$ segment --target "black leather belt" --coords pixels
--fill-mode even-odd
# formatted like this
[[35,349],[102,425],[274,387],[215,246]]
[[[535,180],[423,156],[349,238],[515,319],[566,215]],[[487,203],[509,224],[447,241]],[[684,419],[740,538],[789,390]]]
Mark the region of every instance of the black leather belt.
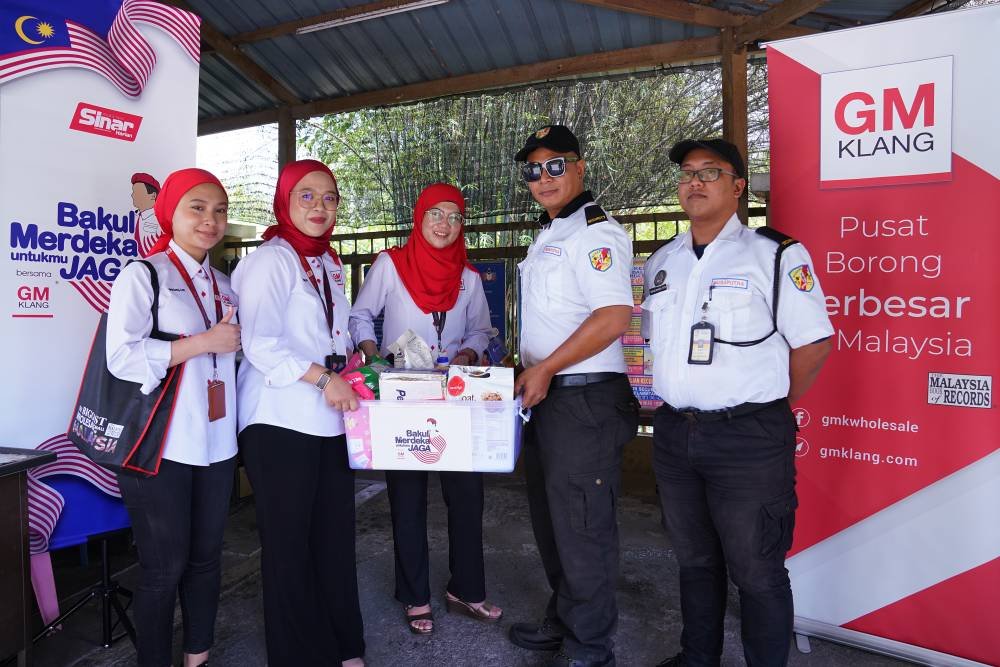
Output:
[[554,376],[551,382],[551,388],[579,387],[625,377],[624,373],[608,372],[596,372],[594,373],[562,374]]
[[729,408],[713,410],[700,410],[692,408],[679,409],[664,403],[662,407],[671,412],[682,416],[690,421],[709,422],[728,420],[753,413],[786,401],[786,397],[765,403],[754,403],[748,402]]

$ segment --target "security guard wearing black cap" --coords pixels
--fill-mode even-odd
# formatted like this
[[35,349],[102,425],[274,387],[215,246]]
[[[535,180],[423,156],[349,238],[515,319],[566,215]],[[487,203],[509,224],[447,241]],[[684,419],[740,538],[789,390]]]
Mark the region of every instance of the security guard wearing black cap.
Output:
[[563,125],[550,125],[533,132],[515,157],[534,199],[545,209],[539,221],[543,228],[519,267],[521,294],[520,372],[514,384],[524,406],[534,408],[525,435],[524,451],[532,526],[552,593],[542,623],[517,623],[510,629],[510,641],[526,649],[558,651],[548,664],[563,667],[593,667],[615,665],[612,637],[617,621],[615,591],[618,568],[618,532],[616,511],[623,445],[636,436],[639,407],[627,379],[620,338],[629,326],[633,301],[630,281],[632,242],[621,226],[598,205],[583,187],[585,166],[576,136]]
[[721,660],[728,574],[739,589],[743,651],[748,665],[786,665],[793,625],[792,595],[784,559],[791,545],[795,506],[795,422],[788,403],[801,397],[814,380],[830,350],[832,330],[821,289],[806,250],[794,240],[766,227],[752,232],[736,217],[738,202],[746,184],[745,164],[737,148],[724,140],[714,139],[679,141],[668,155],[680,168],[678,199],[691,220],[691,231],[674,238],[650,257],[644,268],[643,335],[649,339],[654,357],[653,388],[666,401],[654,416],[654,464],[664,521],[679,562],[682,619],[681,652],[659,666],[718,666]]

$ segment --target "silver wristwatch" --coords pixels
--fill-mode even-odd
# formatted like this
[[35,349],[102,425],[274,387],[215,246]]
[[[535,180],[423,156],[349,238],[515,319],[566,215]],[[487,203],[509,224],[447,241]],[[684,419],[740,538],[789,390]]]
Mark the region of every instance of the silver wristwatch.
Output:
[[315,383],[315,385],[322,393],[331,380],[332,376],[332,371],[327,370],[323,372]]

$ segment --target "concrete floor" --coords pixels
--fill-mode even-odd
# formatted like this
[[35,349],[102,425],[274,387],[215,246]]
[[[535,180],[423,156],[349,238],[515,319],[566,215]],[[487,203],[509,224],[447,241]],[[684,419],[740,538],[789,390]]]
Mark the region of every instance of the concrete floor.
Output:
[[[485,526],[489,599],[505,608],[504,620],[494,627],[447,614],[440,594],[433,599],[437,630],[429,637],[412,636],[404,625],[400,606],[392,599],[393,557],[388,502],[378,473],[358,480],[358,541],[359,579],[368,646],[367,663],[372,666],[435,665],[461,666],[487,664],[520,667],[542,665],[546,656],[519,649],[505,639],[509,623],[539,618],[549,594],[529,523],[522,475],[488,475]],[[676,561],[659,524],[659,510],[654,503],[648,478],[639,473],[626,476],[619,514],[622,538],[621,572],[618,589],[620,623],[616,638],[618,664],[627,667],[649,667],[677,651],[680,631]],[[226,533],[223,590],[211,666],[255,667],[265,665],[259,570],[259,548],[253,503],[247,501],[233,511]],[[134,650],[126,638],[108,650],[94,646],[100,628],[95,604],[68,622],[62,631],[36,644],[33,663],[39,667],[134,665]],[[791,665],[817,667],[857,665],[886,666],[904,663],[813,638],[811,655],[792,650]],[[429,541],[432,552],[432,591],[443,591],[447,576],[447,537],[445,515],[436,479],[432,477]],[[731,593],[723,665],[744,665],[738,635],[739,621],[735,594]],[[134,586],[137,571],[131,565],[119,577],[124,586]],[[75,590],[62,583],[71,575],[57,568],[60,591]],[[179,628],[174,646],[180,646]]]

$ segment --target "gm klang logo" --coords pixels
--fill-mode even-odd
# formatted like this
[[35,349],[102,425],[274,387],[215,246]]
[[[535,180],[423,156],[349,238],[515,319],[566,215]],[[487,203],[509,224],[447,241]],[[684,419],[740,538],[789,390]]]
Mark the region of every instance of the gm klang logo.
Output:
[[142,120],[141,116],[126,113],[83,102],[79,102],[70,125],[70,129],[81,131],[131,142],[135,140]]
[[952,57],[948,57],[825,74],[821,78],[821,187],[825,189],[944,181],[951,180],[952,90]]
[[21,285],[17,287],[17,308],[20,310],[48,310],[50,307],[50,288],[46,286],[39,286]]

